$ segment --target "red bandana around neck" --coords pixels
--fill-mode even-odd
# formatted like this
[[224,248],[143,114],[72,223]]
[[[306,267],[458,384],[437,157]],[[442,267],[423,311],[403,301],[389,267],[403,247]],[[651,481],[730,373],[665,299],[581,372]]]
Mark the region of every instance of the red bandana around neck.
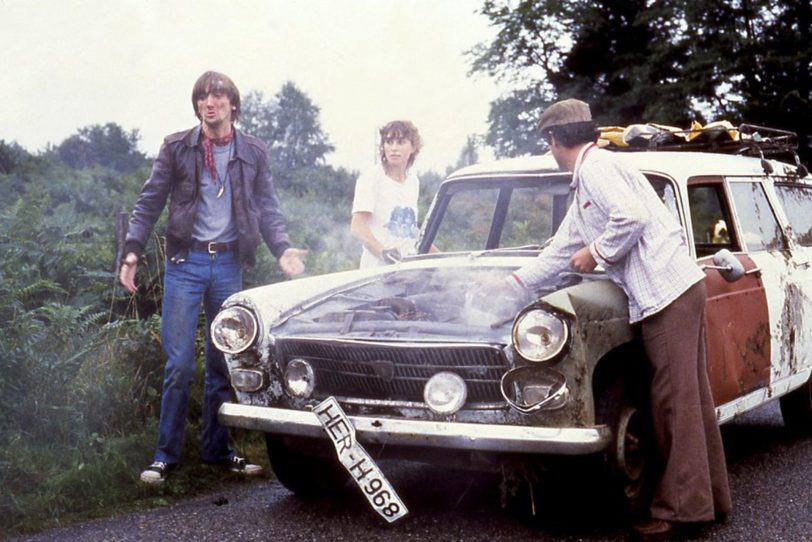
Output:
[[204,133],[202,142],[204,151],[204,166],[209,172],[213,181],[216,182],[218,178],[217,172],[213,155],[213,149],[212,145],[224,146],[230,144],[234,135],[233,128],[228,135],[218,138],[209,138]]

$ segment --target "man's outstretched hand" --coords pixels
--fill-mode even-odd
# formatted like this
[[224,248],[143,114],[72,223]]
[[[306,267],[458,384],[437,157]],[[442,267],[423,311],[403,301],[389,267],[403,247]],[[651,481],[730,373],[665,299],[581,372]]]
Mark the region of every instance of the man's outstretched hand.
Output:
[[304,272],[305,268],[302,258],[308,254],[308,250],[289,247],[286,249],[278,259],[279,266],[283,273],[289,277],[298,275]]

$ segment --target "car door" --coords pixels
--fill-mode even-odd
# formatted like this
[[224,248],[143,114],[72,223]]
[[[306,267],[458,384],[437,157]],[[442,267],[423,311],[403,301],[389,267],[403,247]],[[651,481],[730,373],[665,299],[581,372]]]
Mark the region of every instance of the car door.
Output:
[[788,276],[785,288],[785,299],[782,326],[786,338],[781,363],[775,366],[773,380],[776,384],[776,393],[782,393],[784,389],[780,382],[785,381],[787,387],[794,387],[806,380],[812,369],[812,293],[812,223],[812,184],[790,179],[778,179],[773,186],[778,201],[788,225],[791,255],[788,264]]
[[749,393],[768,386],[770,377],[770,364],[772,345],[768,303],[762,274],[756,271],[760,264],[743,241],[752,228],[739,228],[737,215],[732,207],[728,184],[723,177],[699,177],[688,180],[688,193],[693,241],[700,266],[714,266],[713,255],[721,249],[728,249],[743,264],[746,274],[735,282],[727,282],[716,269],[706,268],[706,285],[708,293],[705,316],[709,376],[716,406],[731,402]]

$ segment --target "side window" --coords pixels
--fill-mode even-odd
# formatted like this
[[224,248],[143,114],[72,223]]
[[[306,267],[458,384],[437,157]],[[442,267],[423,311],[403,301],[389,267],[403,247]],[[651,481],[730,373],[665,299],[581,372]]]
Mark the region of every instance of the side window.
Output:
[[730,182],[731,193],[739,219],[744,243],[748,251],[781,250],[784,246],[781,229],[767,199],[763,186],[758,182]]
[[689,185],[688,190],[688,197],[689,201],[693,235],[697,258],[713,254],[723,248],[736,251],[740,250],[735,238],[723,188],[721,183],[705,185]]
[[789,184],[776,184],[775,189],[780,199],[786,215],[792,228],[794,238],[800,245],[808,247],[812,246],[812,186],[807,185]]

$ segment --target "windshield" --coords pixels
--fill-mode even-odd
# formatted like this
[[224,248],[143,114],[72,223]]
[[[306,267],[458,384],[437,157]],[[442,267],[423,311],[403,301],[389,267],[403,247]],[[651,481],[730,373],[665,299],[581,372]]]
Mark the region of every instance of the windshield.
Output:
[[538,246],[554,234],[566,211],[569,191],[569,176],[558,175],[553,177],[534,177],[510,179],[468,180],[447,183],[440,193],[431,217],[434,228],[427,229],[427,235],[432,234],[432,244],[443,252],[471,251],[509,247]]
[[[554,235],[565,215],[569,202],[571,174],[554,174],[510,177],[466,179],[447,181],[441,189],[429,215],[427,225],[420,244],[421,252],[428,252],[428,246],[443,252],[477,251],[524,247],[538,248]],[[678,220],[679,216],[673,184],[663,178],[649,176],[650,181],[661,199]]]

